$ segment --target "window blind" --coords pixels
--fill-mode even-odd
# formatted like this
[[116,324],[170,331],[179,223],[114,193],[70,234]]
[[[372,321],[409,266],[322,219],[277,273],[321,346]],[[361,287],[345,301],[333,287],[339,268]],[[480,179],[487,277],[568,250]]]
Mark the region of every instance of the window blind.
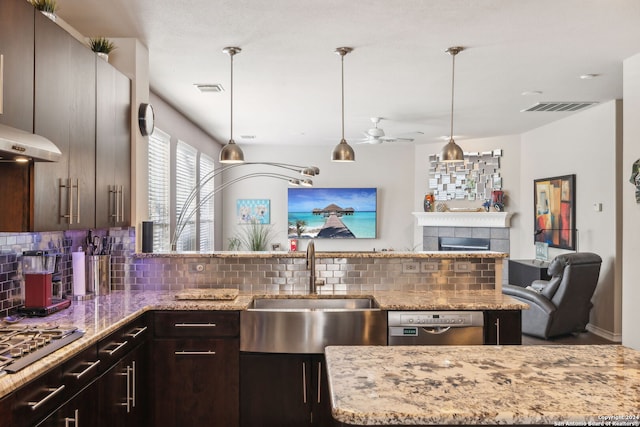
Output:
[[148,200],[149,220],[153,221],[154,225],[153,230],[153,252],[170,250],[170,212],[169,207],[170,201],[170,136],[162,131],[156,128],[150,136],[148,144]]
[[197,219],[195,213],[198,202],[197,198],[186,207],[185,204],[191,193],[195,189],[197,181],[197,157],[198,151],[193,147],[182,141],[178,141],[176,149],[176,170],[175,174],[176,184],[176,218],[180,217],[184,211],[183,219],[183,224],[176,224],[176,227],[184,226],[176,242],[176,250],[181,251],[190,251],[197,250],[196,229],[196,223]]

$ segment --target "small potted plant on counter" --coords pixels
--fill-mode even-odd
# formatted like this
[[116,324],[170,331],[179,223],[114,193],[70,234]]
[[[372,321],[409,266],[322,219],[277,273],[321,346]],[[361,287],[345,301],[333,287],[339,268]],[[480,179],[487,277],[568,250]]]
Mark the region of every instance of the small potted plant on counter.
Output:
[[104,37],[98,37],[96,38],[90,38],[89,45],[92,51],[96,52],[97,55],[103,59],[108,62],[109,53],[116,48],[113,42]]
[[56,20],[56,15],[55,13],[57,9],[57,5],[55,0],[29,0],[32,6],[33,6],[42,13],[49,18],[54,21]]

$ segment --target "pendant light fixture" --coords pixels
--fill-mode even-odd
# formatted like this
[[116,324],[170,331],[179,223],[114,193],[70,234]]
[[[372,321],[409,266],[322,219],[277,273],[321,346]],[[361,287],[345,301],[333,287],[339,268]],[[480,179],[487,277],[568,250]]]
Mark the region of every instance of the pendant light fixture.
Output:
[[227,164],[234,163],[244,163],[244,155],[241,148],[237,145],[233,139],[233,63],[234,55],[241,52],[241,49],[237,47],[225,47],[222,51],[230,56],[231,68],[230,91],[230,141],[221,149],[218,162]]
[[464,160],[464,153],[460,146],[456,144],[453,137],[454,105],[454,92],[455,70],[455,56],[465,48],[458,46],[456,47],[451,47],[446,50],[452,57],[452,74],[451,97],[451,109],[450,132],[450,138],[448,143],[443,147],[440,160],[444,162],[458,162]]
[[352,51],[353,49],[349,47],[340,47],[335,50],[335,53],[341,56],[341,79],[342,83],[341,90],[342,95],[341,99],[342,117],[342,137],[340,142],[334,149],[332,155],[332,161],[337,162],[355,162],[355,154],[353,148],[346,142],[344,135],[344,60],[344,56]]

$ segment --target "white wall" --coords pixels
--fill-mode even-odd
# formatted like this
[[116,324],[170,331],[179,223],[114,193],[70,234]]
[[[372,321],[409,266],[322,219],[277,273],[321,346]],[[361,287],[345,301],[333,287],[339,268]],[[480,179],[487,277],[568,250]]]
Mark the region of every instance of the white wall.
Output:
[[[516,135],[478,139],[462,140],[456,142],[467,152],[477,152],[503,149],[503,155],[500,161],[500,172],[503,179],[503,190],[505,194],[505,211],[516,213],[512,218],[511,227],[517,227],[520,222],[518,213],[520,209],[520,172],[519,168],[520,158],[520,137]],[[440,153],[446,142],[415,145],[414,167],[416,172],[414,178],[414,190],[412,212],[423,212],[423,197],[429,192],[428,183],[429,155]],[[474,201],[449,201],[445,203],[451,207],[482,207],[484,200]],[[422,227],[416,226],[414,232],[414,241],[416,245],[422,245]]]
[[638,255],[640,251],[640,207],[635,198],[635,187],[629,181],[633,162],[640,158],[640,84],[640,54],[624,60],[624,115],[623,152],[621,164],[621,182],[620,191],[623,201],[622,211],[623,215],[622,258],[623,267],[622,272],[622,343],[626,346],[640,350],[640,333],[638,327],[640,323],[640,266]]
[[[353,145],[356,152],[356,163],[332,163],[330,158],[333,147],[328,145],[303,147],[242,145],[246,161],[278,162],[302,165],[313,165],[320,168],[321,174],[313,178],[314,187],[376,187],[378,191],[378,226],[376,239],[318,239],[315,243],[317,251],[365,251],[386,249],[403,250],[413,250],[414,219],[411,213],[414,208],[413,193],[414,171],[413,162],[414,150],[412,144],[383,144],[379,145]],[[288,184],[284,181],[265,178],[243,180],[223,191],[223,250],[228,248],[227,240],[238,232],[236,221],[236,199],[266,198],[271,200],[271,222],[278,235],[273,243],[280,243],[283,249],[288,249],[287,230],[287,192]],[[225,174],[224,181],[249,171],[267,170],[263,167],[243,166]],[[302,238],[298,250],[306,250],[306,241]]]
[[[621,340],[620,313],[616,308],[619,303],[621,282],[616,233],[617,221],[619,216],[618,201],[616,197],[616,151],[621,144],[620,131],[621,101],[612,101],[588,109],[521,135],[520,187],[521,199],[521,226],[511,232],[511,245],[514,256],[525,258],[535,257],[532,232],[533,226],[533,179],[572,174],[576,174],[576,221],[578,250],[582,252],[595,252],[603,258],[599,282],[594,298],[594,308],[591,314],[590,329],[610,339]],[[566,251],[550,248],[549,258]],[[602,212],[594,211],[594,203],[602,203]]]

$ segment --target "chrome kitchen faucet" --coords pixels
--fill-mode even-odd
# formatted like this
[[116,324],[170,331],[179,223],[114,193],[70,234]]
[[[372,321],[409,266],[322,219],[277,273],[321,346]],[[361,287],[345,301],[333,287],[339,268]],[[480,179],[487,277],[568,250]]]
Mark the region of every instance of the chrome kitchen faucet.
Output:
[[306,253],[306,266],[310,273],[309,282],[309,287],[308,289],[309,293],[314,294],[318,293],[317,287],[324,285],[323,281],[316,279],[316,270],[315,247],[314,241],[312,238],[308,243]]

